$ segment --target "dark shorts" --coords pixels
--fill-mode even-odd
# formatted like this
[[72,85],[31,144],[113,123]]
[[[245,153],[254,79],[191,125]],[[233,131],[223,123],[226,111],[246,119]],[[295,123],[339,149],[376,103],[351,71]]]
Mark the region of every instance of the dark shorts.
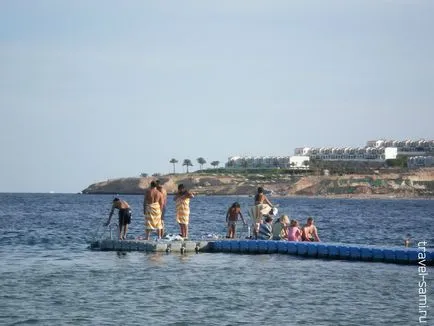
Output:
[[233,226],[235,228],[236,228],[237,222],[238,221],[233,221],[229,220],[227,223],[229,228],[230,227]]
[[126,225],[131,223],[131,209],[127,208],[129,209],[119,209],[119,225],[121,226]]

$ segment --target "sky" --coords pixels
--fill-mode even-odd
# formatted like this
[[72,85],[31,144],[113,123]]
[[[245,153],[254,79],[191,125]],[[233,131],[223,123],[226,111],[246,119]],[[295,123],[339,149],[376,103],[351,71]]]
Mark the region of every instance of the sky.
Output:
[[135,177],[141,174],[168,173],[172,171],[171,157],[177,159],[176,172],[186,171],[180,163],[189,158],[194,165],[189,171],[198,169],[197,157],[203,157],[208,163],[219,160],[222,167],[232,155],[293,155],[296,147],[349,146],[364,146],[369,139],[434,139],[434,19],[434,1],[428,0],[316,0],[222,0],[218,1],[196,0],[115,0],[0,0],[0,97],[1,129],[0,192],[79,192],[92,183],[120,177]]

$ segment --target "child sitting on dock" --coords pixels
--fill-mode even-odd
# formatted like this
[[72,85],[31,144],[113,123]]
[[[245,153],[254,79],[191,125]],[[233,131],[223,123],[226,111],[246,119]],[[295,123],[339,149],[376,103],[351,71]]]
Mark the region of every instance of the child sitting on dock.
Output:
[[275,240],[286,240],[288,235],[287,234],[287,230],[289,222],[289,217],[286,215],[281,215],[281,216],[274,224],[273,222],[272,231],[273,235],[272,239]]
[[265,223],[260,224],[259,230],[257,238],[259,240],[270,240],[272,237],[272,223],[273,219],[272,216],[268,215],[265,219]]
[[241,212],[240,205],[238,202],[234,202],[228,210],[226,216],[227,228],[228,226],[227,238],[235,238],[236,232],[236,226],[239,216],[242,220],[244,225],[246,225],[246,222]]
[[301,241],[302,232],[299,227],[299,224],[297,220],[292,219],[288,228],[288,235],[287,240],[290,241]]

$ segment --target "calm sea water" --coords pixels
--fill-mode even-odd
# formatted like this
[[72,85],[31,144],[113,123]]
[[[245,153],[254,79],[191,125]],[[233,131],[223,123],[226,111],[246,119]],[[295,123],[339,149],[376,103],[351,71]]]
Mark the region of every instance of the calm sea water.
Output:
[[[0,325],[414,325],[418,324],[418,272],[416,266],[312,259],[282,255],[248,255],[203,253],[182,255],[133,252],[123,253],[90,251],[87,244],[108,214],[113,196],[61,194],[0,194],[1,205],[0,212]],[[366,244],[402,245],[404,237],[409,233],[415,246],[419,240],[434,244],[434,200],[347,200],[288,198],[272,198],[273,202],[279,204],[279,213],[284,213],[303,222],[309,216],[314,216],[322,241]],[[190,238],[200,238],[209,233],[223,234],[226,208],[235,200],[240,202],[245,211],[253,199],[245,197],[195,197],[191,203],[191,215]],[[123,196],[133,207],[133,219],[130,230],[130,237],[143,235],[142,196]],[[178,233],[173,214],[175,208],[170,197],[166,223],[168,232]],[[433,284],[434,271],[430,268],[428,282],[428,305],[434,307]],[[428,308],[429,318],[434,321],[434,310]]]

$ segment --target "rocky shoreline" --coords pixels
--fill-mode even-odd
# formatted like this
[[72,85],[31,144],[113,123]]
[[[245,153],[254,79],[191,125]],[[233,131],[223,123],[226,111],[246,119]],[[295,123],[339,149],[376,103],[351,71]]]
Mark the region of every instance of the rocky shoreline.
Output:
[[[268,193],[277,197],[302,196],[330,198],[384,198],[389,199],[398,198],[434,198],[434,168],[397,173],[388,172],[369,174],[356,174],[335,176],[294,175],[274,173],[265,175],[257,173],[211,173],[197,172],[186,174],[174,174],[159,176],[163,186],[169,194],[176,192],[177,185],[182,183],[190,190],[200,195],[222,195],[249,196],[255,193],[258,186],[264,187]],[[151,181],[157,179],[156,177],[132,177],[112,179],[92,184],[82,191],[83,194],[142,194],[149,185]]]

